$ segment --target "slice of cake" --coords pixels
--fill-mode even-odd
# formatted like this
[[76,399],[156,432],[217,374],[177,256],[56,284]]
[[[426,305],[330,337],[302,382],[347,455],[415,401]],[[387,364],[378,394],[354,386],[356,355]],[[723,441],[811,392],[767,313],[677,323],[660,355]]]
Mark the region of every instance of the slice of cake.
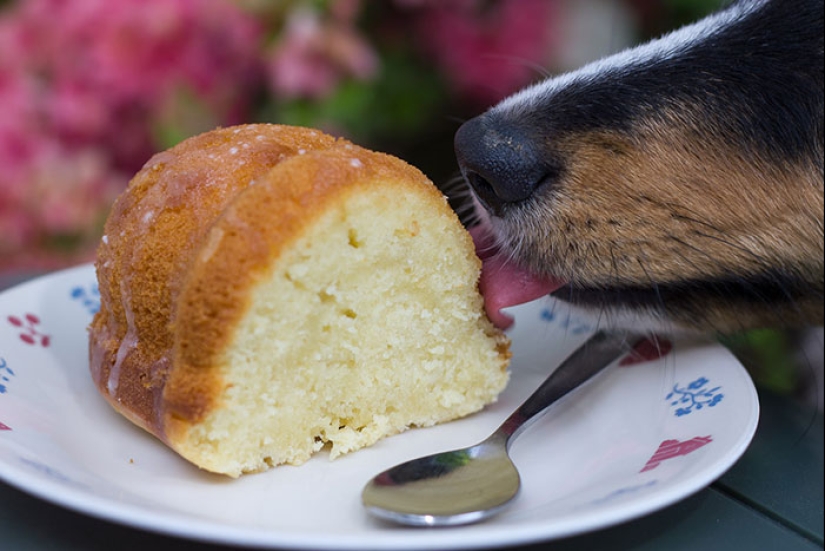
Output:
[[102,307],[92,322],[90,338],[91,371],[100,391],[116,409],[202,469],[234,476],[283,463],[300,464],[326,445],[332,458],[413,426],[426,426],[464,416],[495,400],[507,382],[508,340],[487,320],[477,285],[480,267],[471,239],[439,191],[417,170],[397,158],[363,149],[312,130],[270,125],[251,125],[213,131],[190,139],[150,160],[115,205],[107,223],[97,262]]

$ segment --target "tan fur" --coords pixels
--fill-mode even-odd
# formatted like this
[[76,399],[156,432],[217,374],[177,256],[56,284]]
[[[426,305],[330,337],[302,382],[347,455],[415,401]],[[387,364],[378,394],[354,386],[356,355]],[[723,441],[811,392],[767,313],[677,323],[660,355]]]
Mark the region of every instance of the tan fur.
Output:
[[519,236],[519,243],[508,243],[518,257],[530,260],[532,268],[589,286],[623,286],[646,287],[695,279],[721,278],[732,273],[747,276],[768,268],[780,268],[804,280],[811,288],[810,299],[796,300],[783,311],[772,304],[740,301],[728,304],[721,300],[687,312],[667,310],[669,315],[688,325],[702,324],[724,332],[776,323],[778,319],[789,325],[822,324],[823,267],[823,169],[810,159],[808,164],[778,163],[762,158],[743,158],[741,150],[720,142],[702,142],[685,129],[684,121],[673,121],[671,115],[637,128],[630,138],[611,133],[579,133],[551,146],[567,160],[567,172],[518,215],[518,227],[506,233]]

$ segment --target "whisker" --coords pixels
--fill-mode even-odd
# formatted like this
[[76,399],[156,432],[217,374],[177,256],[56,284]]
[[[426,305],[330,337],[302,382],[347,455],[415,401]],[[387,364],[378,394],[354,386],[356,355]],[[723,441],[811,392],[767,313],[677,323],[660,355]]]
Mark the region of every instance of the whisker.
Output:
[[480,57],[485,60],[498,61],[506,62],[513,65],[519,65],[527,68],[536,73],[539,78],[544,79],[550,78],[555,75],[551,70],[537,62],[520,56],[504,54],[487,54]]
[[[773,302],[770,298],[765,296],[747,277],[736,277],[735,280],[741,290],[747,291],[753,297],[769,307]],[[670,240],[701,254],[706,258],[723,267],[715,256],[711,255],[702,249],[695,246],[673,235],[667,235]],[[799,313],[803,314],[794,295],[788,290],[781,280],[775,279],[776,289],[786,298],[788,303]],[[676,249],[671,251],[676,254],[686,262],[695,265],[689,258]],[[720,289],[719,295],[724,297],[726,286],[716,285]],[[766,268],[771,269],[772,265],[766,262],[759,263]],[[717,239],[716,241],[731,245],[726,240]],[[779,311],[775,315],[780,316]],[[700,267],[696,269],[702,271]],[[755,254],[756,258],[760,258]]]
[[468,119],[466,117],[462,117],[457,115],[447,115],[443,117],[444,119],[450,122],[455,123],[460,126],[461,125],[465,123]]
[[[667,308],[661,294],[661,290],[659,284],[655,280],[650,274],[641,258],[637,258],[637,262],[640,267],[645,274],[645,276],[654,290],[660,307],[665,316],[667,312]],[[640,252],[640,255],[646,257],[643,248]]]

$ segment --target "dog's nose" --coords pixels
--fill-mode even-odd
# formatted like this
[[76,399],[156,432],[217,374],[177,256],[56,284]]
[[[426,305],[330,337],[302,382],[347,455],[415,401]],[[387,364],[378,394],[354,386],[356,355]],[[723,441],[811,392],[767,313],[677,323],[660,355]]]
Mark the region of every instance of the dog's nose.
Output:
[[454,139],[455,153],[463,174],[481,202],[496,215],[501,214],[506,205],[520,202],[528,198],[548,176],[548,171],[542,160],[538,146],[526,133],[516,128],[492,124],[482,115],[466,122],[458,130]]

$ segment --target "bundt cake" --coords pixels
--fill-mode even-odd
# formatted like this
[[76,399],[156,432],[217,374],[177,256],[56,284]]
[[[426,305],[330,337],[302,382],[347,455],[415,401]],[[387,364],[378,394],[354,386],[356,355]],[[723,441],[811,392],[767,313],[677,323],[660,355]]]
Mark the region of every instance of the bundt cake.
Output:
[[439,191],[419,171],[400,160],[309,129],[272,125],[247,125],[211,131],[189,139],[151,158],[113,205],[95,261],[102,303],[90,327],[90,367],[96,386],[114,408],[200,468],[234,477],[284,463],[300,464],[326,445],[332,458],[413,426],[427,426],[473,413],[494,400],[506,384],[509,342],[487,319],[477,285],[480,267],[471,239]]

